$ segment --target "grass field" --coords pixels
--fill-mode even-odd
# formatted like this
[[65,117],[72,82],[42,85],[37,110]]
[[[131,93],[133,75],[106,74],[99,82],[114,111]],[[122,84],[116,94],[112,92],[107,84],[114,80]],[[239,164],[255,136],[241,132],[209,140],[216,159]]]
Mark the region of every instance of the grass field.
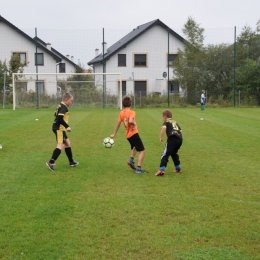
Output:
[[111,149],[102,148],[102,140],[113,132],[119,111],[115,109],[80,110],[70,107],[70,125],[73,132],[67,134],[71,141],[75,160],[80,162],[79,166],[70,168],[64,150],[56,163],[55,172],[51,172],[45,165],[56,145],[54,135],[51,130],[54,111],[49,109],[0,110],[0,142],[3,147],[0,151],[0,259],[8,260],[25,259],[39,260],[60,259],[185,259],[198,259],[243,260],[260,259],[260,161],[259,108],[219,108],[202,111],[197,108],[172,108],[174,117],[183,129],[184,144],[179,152],[183,173],[173,173],[173,164],[170,160],[164,177],[153,176],[158,169],[163,146],[159,141],[159,133],[162,122],[161,113],[163,109],[137,109],[137,121],[140,135],[146,148],[146,156],[142,167],[149,172],[143,175],[137,175],[126,164],[131,151],[122,125],[115,139],[115,146]]

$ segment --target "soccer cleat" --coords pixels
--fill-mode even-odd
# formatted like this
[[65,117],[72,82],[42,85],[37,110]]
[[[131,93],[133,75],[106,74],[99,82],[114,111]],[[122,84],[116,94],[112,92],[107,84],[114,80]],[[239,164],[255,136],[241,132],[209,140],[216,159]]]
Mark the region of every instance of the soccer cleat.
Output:
[[127,163],[131,169],[132,168],[134,170],[136,170],[136,166],[133,164],[135,163],[129,160]]
[[165,172],[160,170],[156,172],[158,173],[155,174],[155,176],[162,176],[166,173]]
[[135,174],[144,174],[147,173],[143,170],[139,168],[137,168],[135,172],[137,173]]
[[179,170],[175,168],[173,171],[173,172],[177,173],[181,173],[182,171],[180,168]]
[[54,165],[56,164],[51,164],[50,162],[46,162],[46,166],[52,171],[54,171]]
[[73,167],[78,165],[79,163],[80,162],[72,161],[74,162],[70,162],[70,166]]

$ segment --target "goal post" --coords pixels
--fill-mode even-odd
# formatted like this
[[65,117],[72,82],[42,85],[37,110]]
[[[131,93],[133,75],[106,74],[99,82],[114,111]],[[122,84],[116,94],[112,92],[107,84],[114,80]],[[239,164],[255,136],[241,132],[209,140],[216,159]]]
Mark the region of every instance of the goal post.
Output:
[[93,108],[104,107],[102,108],[110,107],[114,107],[122,109],[122,77],[121,73],[13,73],[12,77],[13,95],[13,110],[20,107],[47,107],[56,106],[58,101],[60,102],[63,93],[67,92],[71,93],[74,97],[73,105],[80,107],[89,107]]

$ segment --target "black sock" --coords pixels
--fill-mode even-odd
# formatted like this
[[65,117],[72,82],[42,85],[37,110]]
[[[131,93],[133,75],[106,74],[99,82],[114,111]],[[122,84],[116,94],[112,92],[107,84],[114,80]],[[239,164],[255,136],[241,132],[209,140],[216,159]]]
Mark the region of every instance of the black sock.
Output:
[[53,164],[54,164],[54,163],[58,158],[61,152],[61,150],[57,148],[55,148],[55,151],[54,149],[52,157],[49,162]]
[[66,149],[65,147],[65,151],[67,156],[69,160],[69,162],[73,162],[72,152],[71,147],[67,147]]

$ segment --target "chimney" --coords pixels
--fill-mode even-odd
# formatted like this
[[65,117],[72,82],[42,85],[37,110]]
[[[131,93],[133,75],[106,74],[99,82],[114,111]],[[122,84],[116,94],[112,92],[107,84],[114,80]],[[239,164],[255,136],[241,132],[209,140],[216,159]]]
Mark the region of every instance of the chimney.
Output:
[[70,59],[70,55],[66,55],[67,58]]
[[51,43],[46,43],[46,45],[47,49],[51,51]]
[[74,62],[74,56],[71,56],[71,61]]
[[99,49],[95,49],[95,56],[96,58],[99,54]]

